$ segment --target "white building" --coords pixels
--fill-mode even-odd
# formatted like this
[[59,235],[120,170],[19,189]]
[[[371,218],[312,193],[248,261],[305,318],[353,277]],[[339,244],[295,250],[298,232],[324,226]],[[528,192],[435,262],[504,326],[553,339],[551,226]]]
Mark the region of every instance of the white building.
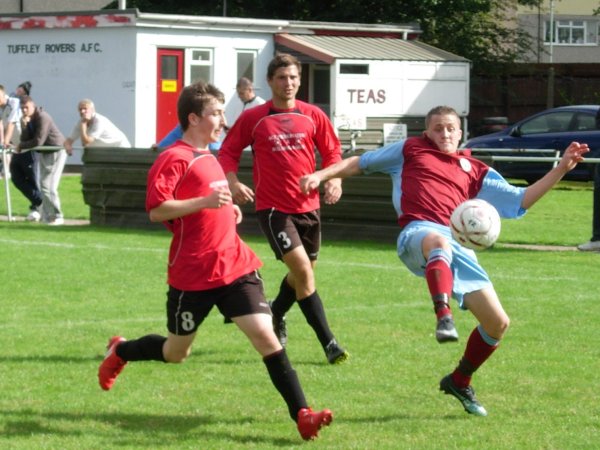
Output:
[[[128,9],[88,12],[23,14],[0,14],[0,81],[10,93],[21,82],[28,80],[33,84],[31,96],[52,115],[63,133],[68,135],[78,119],[76,108],[80,98],[92,98],[99,112],[108,117],[124,131],[135,147],[148,147],[158,140],[176,124],[176,99],[181,88],[199,78],[217,85],[225,94],[228,102],[235,98],[235,85],[240,76],[246,76],[254,80],[256,93],[267,100],[271,95],[265,78],[267,65],[277,50],[295,54],[303,63],[302,87],[299,97],[322,107],[340,127],[361,128],[379,134],[372,144],[381,144],[384,122],[398,123],[407,118],[422,118],[431,107],[440,104],[452,105],[463,117],[469,114],[469,62],[465,59],[416,41],[420,31],[416,25],[376,25],[153,14]],[[69,163],[77,163],[77,155]]]

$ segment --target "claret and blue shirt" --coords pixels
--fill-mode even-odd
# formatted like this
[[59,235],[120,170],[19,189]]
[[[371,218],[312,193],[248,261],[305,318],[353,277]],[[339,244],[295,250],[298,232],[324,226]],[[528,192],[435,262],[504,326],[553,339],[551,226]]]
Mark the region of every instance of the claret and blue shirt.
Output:
[[423,277],[426,261],[421,252],[421,241],[430,231],[436,231],[446,237],[451,244],[453,261],[451,266],[455,277],[454,296],[462,306],[463,294],[491,286],[490,278],[479,265],[474,252],[463,247],[450,236],[449,221],[453,210],[461,203],[472,198],[480,198],[492,204],[503,218],[520,218],[527,211],[520,206],[526,189],[512,186],[495,170],[463,150],[451,154],[442,152],[427,137],[412,137],[363,154],[359,160],[359,167],[365,173],[379,172],[388,174],[392,181],[392,200],[401,230],[398,240],[398,255],[411,271]]

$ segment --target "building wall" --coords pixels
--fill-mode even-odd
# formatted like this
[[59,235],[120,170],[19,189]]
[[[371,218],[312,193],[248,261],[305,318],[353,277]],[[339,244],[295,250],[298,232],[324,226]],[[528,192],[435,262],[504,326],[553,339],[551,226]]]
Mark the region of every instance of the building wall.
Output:
[[89,11],[102,9],[110,3],[110,0],[0,0],[0,14],[43,12],[70,11]]
[[[213,32],[201,34],[192,30],[168,30],[151,28],[138,30],[136,41],[137,51],[135,61],[136,70],[135,85],[136,94],[135,105],[135,116],[131,116],[135,123],[135,133],[131,142],[138,147],[146,147],[154,143],[157,101],[156,94],[157,48],[211,48],[214,53],[214,70],[212,82],[225,94],[226,106],[237,97],[235,87],[237,82],[236,61],[236,49],[257,50],[255,90],[257,94],[266,99],[270,98],[270,90],[266,81],[266,69],[274,51],[272,35],[265,33]],[[186,79],[184,84],[188,84],[197,80]]]
[[519,7],[518,21],[519,27],[525,30],[533,37],[536,44],[535,50],[522,57],[523,62],[544,63],[588,63],[600,61],[600,16],[593,16],[593,8],[598,8],[600,4],[590,0],[554,0],[554,21],[566,24],[569,22],[574,24],[585,23],[585,33],[581,42],[574,42],[567,39],[562,39],[550,45],[545,36],[546,24],[550,19],[550,0],[546,0],[540,9]]
[[136,135],[134,126],[136,86],[135,60],[136,56],[135,39],[135,27],[114,27],[110,28],[86,28],[3,30],[0,51],[0,65],[3,69],[1,82],[11,93],[22,81],[29,80],[32,84],[31,97],[52,115],[61,131],[68,136],[78,120],[77,103],[81,98],[90,98],[95,102],[97,111],[108,117],[131,139]]

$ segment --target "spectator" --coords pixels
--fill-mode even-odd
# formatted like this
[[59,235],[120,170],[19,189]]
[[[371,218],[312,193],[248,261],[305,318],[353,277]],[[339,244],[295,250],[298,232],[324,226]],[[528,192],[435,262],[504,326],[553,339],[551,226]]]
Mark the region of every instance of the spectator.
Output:
[[596,164],[594,172],[593,208],[592,229],[592,236],[589,242],[577,246],[580,251],[600,251],[600,164]]
[[82,99],[78,105],[78,111],[81,119],[75,126],[70,136],[65,141],[64,146],[68,154],[71,155],[73,150],[73,143],[80,138],[83,147],[132,147],[124,133],[115,126],[109,119],[95,111],[94,103],[88,99]]
[[4,138],[1,143],[8,147],[12,145],[16,147],[19,143],[21,130],[20,122],[21,116],[20,103],[19,98],[9,96],[6,92],[4,86],[0,85],[0,118],[2,121],[2,126],[4,133]]
[[[4,86],[0,85],[0,145],[5,148],[12,147],[16,147],[19,143],[21,131],[20,120],[21,117],[20,102],[18,98],[7,95]],[[6,172],[5,176],[9,174],[8,167],[1,167]],[[10,164],[10,160],[7,156],[7,164]]]
[[27,81],[24,82],[18,85],[13,96],[16,97],[20,99],[25,96],[29,97],[30,95],[31,90],[32,86],[31,82]]
[[[24,150],[31,150],[26,153],[32,155],[32,149],[42,146],[56,147],[60,149],[51,151],[45,150],[39,150],[37,156],[39,168],[39,182],[41,193],[41,204],[42,208],[41,217],[37,207],[30,214],[30,220],[41,220],[49,225],[62,225],[64,221],[58,192],[58,188],[66,160],[66,154],[63,146],[65,139],[54,122],[51,116],[40,107],[36,107],[35,103],[31,97],[26,96],[21,98],[22,122],[22,129],[21,140],[17,148],[17,153],[22,154]],[[15,185],[20,189],[17,178],[22,174],[18,171],[13,172],[13,165],[11,162],[11,171]],[[30,183],[27,188],[32,189]],[[29,184],[30,180],[26,180]]]
[[254,86],[252,81],[245,77],[241,77],[236,84],[237,99],[233,98],[229,105],[227,112],[228,125],[232,126],[243,111],[265,103],[265,100],[255,94]]

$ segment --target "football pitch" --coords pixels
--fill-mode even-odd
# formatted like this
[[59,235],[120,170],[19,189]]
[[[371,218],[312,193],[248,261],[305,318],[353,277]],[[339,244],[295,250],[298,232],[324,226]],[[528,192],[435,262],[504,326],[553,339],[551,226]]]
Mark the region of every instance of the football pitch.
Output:
[[[149,362],[128,364],[110,392],[100,390],[96,374],[108,338],[116,333],[132,339],[150,333],[165,333],[165,275],[169,234],[87,226],[46,227],[38,224],[0,222],[0,249],[2,314],[0,320],[0,449],[265,449],[312,448],[335,449],[598,449],[600,440],[600,410],[598,399],[598,375],[600,355],[599,253],[531,250],[507,244],[536,244],[571,247],[590,238],[591,190],[588,185],[555,189],[519,221],[505,221],[497,247],[479,254],[511,319],[511,327],[496,354],[474,375],[473,386],[490,416],[483,418],[466,415],[458,401],[437,391],[439,380],[456,366],[475,321],[468,312],[454,311],[460,343],[439,345],[434,338],[435,319],[424,280],[411,275],[397,259],[394,243],[332,242],[325,237],[316,273],[317,285],[336,336],[352,355],[349,361],[337,367],[328,365],[313,333],[296,305],[288,316],[288,353],[313,408],[331,408],[335,419],[314,443],[303,443],[280,396],[272,386],[262,361],[234,325],[225,325],[217,311],[212,312],[199,331],[191,358],[179,366]],[[262,273],[268,298],[274,296],[285,271],[261,237],[245,237],[264,262]],[[67,217],[86,217],[78,177],[64,177],[61,190]],[[23,214],[24,202],[13,192],[16,214]]]

